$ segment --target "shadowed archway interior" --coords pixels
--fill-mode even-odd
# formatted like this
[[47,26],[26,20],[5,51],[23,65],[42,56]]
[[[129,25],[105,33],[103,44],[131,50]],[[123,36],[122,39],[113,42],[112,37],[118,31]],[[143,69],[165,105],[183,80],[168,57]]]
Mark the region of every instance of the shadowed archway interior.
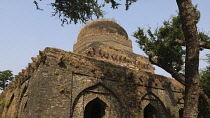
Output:
[[145,107],[144,112],[144,118],[157,118],[157,110],[154,108],[156,107],[154,107],[150,104],[149,104]]
[[180,108],[179,111],[179,118],[182,118],[183,114],[183,108]]
[[107,103],[105,103],[101,100],[99,98],[95,98],[95,99],[91,101],[86,105],[84,114],[84,118],[103,118],[101,117],[105,116],[105,109],[107,105],[105,104]]

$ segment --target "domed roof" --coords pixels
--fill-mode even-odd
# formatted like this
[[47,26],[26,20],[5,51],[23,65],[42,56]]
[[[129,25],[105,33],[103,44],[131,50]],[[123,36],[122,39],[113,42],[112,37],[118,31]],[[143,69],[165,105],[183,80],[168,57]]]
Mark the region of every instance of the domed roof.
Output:
[[107,19],[99,19],[101,20],[97,20],[89,22],[85,25],[83,27],[80,32],[78,36],[78,41],[82,39],[84,38],[82,37],[97,35],[106,34],[110,33],[108,34],[116,34],[120,36],[124,37],[124,39],[128,39],[128,36],[125,30],[118,24],[113,20]]

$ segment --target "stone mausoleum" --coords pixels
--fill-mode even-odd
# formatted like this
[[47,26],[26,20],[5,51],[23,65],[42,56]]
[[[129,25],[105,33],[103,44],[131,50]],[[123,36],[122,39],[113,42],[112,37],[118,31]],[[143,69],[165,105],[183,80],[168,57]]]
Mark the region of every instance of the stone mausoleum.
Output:
[[154,73],[154,68],[147,58],[132,52],[132,43],[124,29],[118,24],[115,21],[107,19],[102,19],[100,20],[92,21],[83,26],[78,36],[76,44],[74,44],[73,52],[69,52],[62,50],[48,47],[41,51],[37,57],[32,57],[32,62],[28,64],[27,68],[22,70],[2,93],[0,97],[0,117],[3,118],[179,118],[182,113],[183,103],[183,93],[184,88],[180,83],[173,79],[158,75]]

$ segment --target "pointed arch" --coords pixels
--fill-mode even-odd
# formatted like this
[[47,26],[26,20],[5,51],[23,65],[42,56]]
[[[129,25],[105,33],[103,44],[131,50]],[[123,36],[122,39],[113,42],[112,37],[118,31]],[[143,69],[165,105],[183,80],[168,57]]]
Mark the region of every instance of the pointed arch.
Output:
[[147,92],[142,98],[143,99],[147,97],[148,96],[153,97],[155,99],[159,99],[160,101],[159,96],[158,98],[156,94],[155,96],[155,94],[151,92]]
[[[141,102],[142,106],[143,113],[144,118],[167,118],[169,117],[169,113],[168,115],[167,110],[165,106],[161,100],[153,93],[151,92],[149,92],[145,94],[142,98],[142,104]],[[152,112],[149,114],[147,113]]]
[[[120,109],[124,108],[122,107],[122,103],[116,95],[107,87],[101,83],[98,83],[98,84],[91,86],[87,88],[80,92],[74,100],[72,108],[71,107],[72,111],[70,114],[70,118],[75,117],[75,110],[79,110],[78,109],[79,106],[80,112],[85,112],[85,107],[92,101],[96,100],[99,101],[103,101],[101,102],[97,102],[100,103],[105,103],[106,109],[105,108],[106,115],[113,114],[120,117],[121,115],[121,111]],[[120,106],[121,107],[116,107],[116,106]],[[96,101],[93,103],[98,103],[96,102]],[[82,115],[76,117],[78,117],[78,118]],[[100,104],[100,105],[104,106],[101,104]],[[83,118],[85,117],[80,117]]]
[[155,107],[149,103],[145,108],[144,111],[144,118],[157,118],[157,111]]
[[99,98],[98,97],[96,98],[91,101],[85,106],[84,117],[85,118],[103,118],[101,117],[105,116],[105,110],[107,106],[106,103]]
[[[141,99],[143,102],[143,100],[154,101],[159,101],[161,105],[165,108],[165,106],[161,100],[160,100],[158,96],[151,92],[149,92],[145,94]],[[145,108],[149,103],[145,105],[142,107]]]
[[5,106],[8,108],[9,110],[9,108],[12,103],[14,99],[14,94],[13,92],[12,96],[11,96],[9,101],[7,105]]
[[182,108],[180,108],[179,111],[179,118],[182,118],[183,117],[183,113],[184,109]]

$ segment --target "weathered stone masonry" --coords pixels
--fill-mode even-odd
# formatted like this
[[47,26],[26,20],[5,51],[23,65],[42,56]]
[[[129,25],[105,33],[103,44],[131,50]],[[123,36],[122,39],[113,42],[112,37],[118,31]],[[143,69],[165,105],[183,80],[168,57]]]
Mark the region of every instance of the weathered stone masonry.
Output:
[[[87,41],[85,45],[81,45],[74,49],[75,53],[69,52],[54,48],[47,48],[44,50],[39,52],[39,54],[36,58],[32,58],[32,63],[29,63],[26,69],[22,70],[2,93],[0,97],[1,103],[0,114],[2,118],[93,118],[99,116],[102,118],[179,118],[179,111],[183,106],[183,86],[173,79],[154,74],[154,69],[146,57],[132,53],[132,51],[126,50],[118,44],[119,48],[115,48],[111,38],[110,40],[106,39],[111,45],[99,40],[91,41],[91,43]],[[98,24],[103,23],[108,24],[114,21],[106,20],[99,20],[89,24],[83,28],[91,27],[93,30],[100,29],[94,23]],[[125,33],[120,33],[112,28],[112,32],[108,32],[105,24],[102,29],[106,29],[106,33],[110,33],[120,35],[127,40]],[[120,30],[118,24],[115,24],[118,30]],[[90,36],[94,37],[95,33]],[[102,36],[100,40],[104,40]],[[84,29],[81,31],[85,32]]]

